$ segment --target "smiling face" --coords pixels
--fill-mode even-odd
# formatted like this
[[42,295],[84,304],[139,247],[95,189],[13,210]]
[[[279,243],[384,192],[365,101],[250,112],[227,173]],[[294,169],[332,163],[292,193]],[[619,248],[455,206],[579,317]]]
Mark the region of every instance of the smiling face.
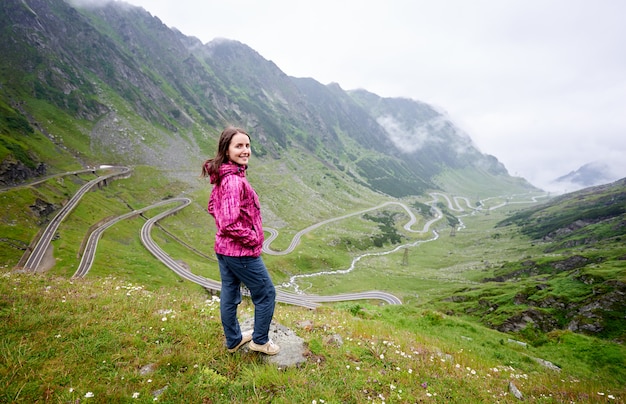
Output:
[[249,137],[245,134],[240,133],[236,133],[231,139],[228,150],[227,155],[228,159],[233,162],[240,165],[247,165],[251,154],[250,141]]

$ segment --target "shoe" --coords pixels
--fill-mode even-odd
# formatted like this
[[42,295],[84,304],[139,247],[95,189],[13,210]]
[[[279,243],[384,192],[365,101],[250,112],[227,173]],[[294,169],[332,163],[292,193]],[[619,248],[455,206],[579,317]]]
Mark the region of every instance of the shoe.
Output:
[[228,352],[233,353],[235,352],[241,347],[245,344],[252,340],[252,332],[251,330],[242,333],[242,338],[238,345],[234,346],[236,347],[230,348],[229,347]]
[[273,355],[277,354],[280,350],[280,347],[271,340],[269,340],[266,344],[260,345],[253,342],[255,341],[251,341],[249,345],[249,349],[255,351],[263,353],[269,355]]

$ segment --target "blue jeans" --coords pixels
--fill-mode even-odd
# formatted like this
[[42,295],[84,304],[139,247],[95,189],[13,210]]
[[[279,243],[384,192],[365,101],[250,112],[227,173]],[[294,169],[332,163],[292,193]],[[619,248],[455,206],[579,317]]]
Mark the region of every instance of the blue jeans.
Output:
[[233,257],[217,254],[222,286],[220,297],[220,309],[221,319],[226,339],[227,348],[234,348],[242,339],[239,322],[237,316],[237,307],[242,302],[241,291],[241,282],[250,290],[251,299],[255,307],[254,321],[253,340],[256,344],[266,344],[269,339],[269,329],[274,314],[276,291],[266,267],[261,257]]

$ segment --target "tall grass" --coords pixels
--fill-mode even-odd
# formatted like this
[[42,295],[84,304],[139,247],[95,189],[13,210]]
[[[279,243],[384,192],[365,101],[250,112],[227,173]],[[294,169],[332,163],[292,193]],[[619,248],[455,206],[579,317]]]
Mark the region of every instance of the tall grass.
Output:
[[[509,391],[510,381],[523,393],[526,402],[553,403],[586,402],[620,402],[625,395],[620,359],[623,355],[623,347],[608,343],[587,346],[592,340],[569,333],[554,335],[550,344],[538,349],[508,342],[506,335],[437,312],[412,308],[346,303],[311,311],[283,305],[277,307],[275,320],[294,329],[307,345],[307,360],[301,366],[284,369],[265,363],[258,354],[244,351],[229,355],[224,348],[217,301],[198,288],[188,288],[175,285],[153,289],[112,276],[71,281],[64,278],[6,273],[0,279],[0,364],[0,401],[21,403],[44,402],[128,402],[203,403],[208,402],[297,403],[518,402]],[[543,367],[535,358],[551,360],[563,368],[560,372]],[[251,302],[244,301],[240,310],[241,317],[252,316]],[[300,327],[303,320],[311,321],[312,327]],[[564,355],[561,346],[568,345],[570,354]]]

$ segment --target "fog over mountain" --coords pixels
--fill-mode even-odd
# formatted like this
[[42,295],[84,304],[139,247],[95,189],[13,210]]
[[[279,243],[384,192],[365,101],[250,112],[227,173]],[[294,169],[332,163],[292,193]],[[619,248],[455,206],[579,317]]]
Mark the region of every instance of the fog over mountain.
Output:
[[[143,9],[119,2],[100,3],[98,7],[73,7],[61,0],[40,0],[27,2],[8,0],[2,3],[1,23],[6,28],[0,43],[3,55],[2,98],[5,108],[4,152],[7,178],[15,166],[14,160],[25,166],[58,165],[37,151],[45,147],[35,143],[46,139],[84,165],[105,161],[120,164],[148,164],[171,172],[194,171],[213,148],[216,135],[226,123],[244,126],[253,133],[259,158],[281,160],[297,152],[315,159],[341,178],[395,197],[423,194],[432,189],[458,188],[476,194],[535,189],[526,180],[511,175],[497,157],[481,152],[467,133],[456,125],[448,114],[427,103],[403,97],[383,97],[367,90],[345,90],[335,83],[325,85],[311,78],[295,78],[284,73],[280,67],[247,45],[236,40],[218,39],[205,43],[168,26]],[[26,138],[14,129],[16,121],[25,130],[43,134],[43,140]]]
[[[590,1],[549,0],[538,3],[522,0],[471,2],[460,0],[433,1],[421,0],[391,0],[385,3],[357,0],[320,0],[307,6],[288,0],[274,0],[270,2],[199,2],[195,0],[126,0],[144,8],[170,26],[205,43],[219,37],[231,38],[246,44],[274,63],[290,76],[311,77],[322,83],[336,82],[344,89],[365,89],[384,97],[404,97],[425,102],[446,113],[457,127],[467,132],[481,152],[496,156],[514,176],[522,176],[538,187],[549,186],[553,180],[592,161],[604,161],[621,178],[626,176],[626,79],[626,60],[619,51],[626,36],[626,2],[608,0]],[[237,26],[233,27],[232,20],[236,15]]]

